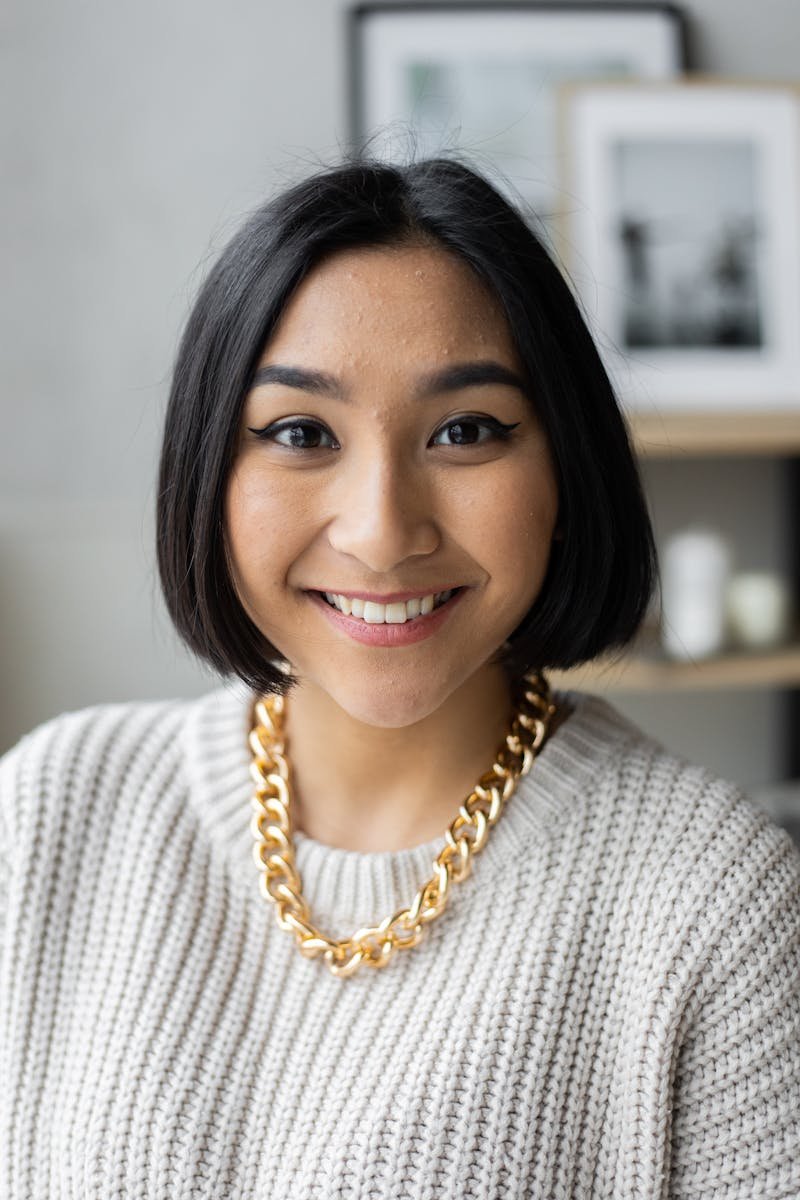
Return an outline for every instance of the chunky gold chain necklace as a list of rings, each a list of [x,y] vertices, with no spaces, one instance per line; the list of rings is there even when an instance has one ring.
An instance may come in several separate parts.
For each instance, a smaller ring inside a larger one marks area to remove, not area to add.
[[[445,845],[433,863],[434,875],[418,890],[410,906],[383,920],[378,926],[362,927],[342,942],[325,936],[312,923],[295,860],[290,813],[290,773],[283,733],[284,699],[275,695],[264,698],[255,705],[255,723],[249,738],[252,754],[251,773],[255,783],[251,829],[255,839],[254,852],[263,896],[275,905],[278,925],[295,936],[301,953],[308,957],[322,955],[333,975],[347,977],[364,964],[377,968],[385,966],[396,950],[413,948],[421,940],[426,926],[442,912],[448,900],[451,882],[460,882],[470,874],[473,856],[483,848],[490,828],[497,822],[519,779],[527,773],[546,740],[555,709],[547,682],[538,674],[525,678],[511,726],[490,769],[484,773],[462,805],[445,834]]]

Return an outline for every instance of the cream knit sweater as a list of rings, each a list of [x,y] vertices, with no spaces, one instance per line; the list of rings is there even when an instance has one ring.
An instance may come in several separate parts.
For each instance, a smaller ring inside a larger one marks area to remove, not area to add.
[[[387,968],[341,980],[302,956],[259,895],[249,836],[248,697],[233,688],[196,702],[105,707],[64,717],[33,733],[1,763],[4,958],[0,994],[0,1195],[6,1200],[197,1198],[464,1200],[800,1197],[800,866],[790,841],[727,786],[667,755],[596,698],[581,697],[511,801],[472,871],[417,949],[398,955]],[[442,842],[394,853],[363,854],[326,847],[298,834],[298,862],[315,919],[340,936],[409,902]]]

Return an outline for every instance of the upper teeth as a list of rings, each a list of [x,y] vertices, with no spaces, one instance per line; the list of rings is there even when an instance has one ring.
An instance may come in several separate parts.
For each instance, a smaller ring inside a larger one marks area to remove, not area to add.
[[[427,615],[436,607],[450,598],[455,588],[446,591],[412,599],[405,602],[399,601],[385,604],[344,596],[340,594],[324,593],[326,601],[347,615],[351,615],[362,619],[368,623],[393,623],[400,624],[421,615]]]

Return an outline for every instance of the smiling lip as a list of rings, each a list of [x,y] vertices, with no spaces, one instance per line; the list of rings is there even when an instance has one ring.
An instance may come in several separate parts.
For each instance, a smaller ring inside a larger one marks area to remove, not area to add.
[[[401,624],[371,624],[359,618],[346,615],[329,604],[320,593],[312,592],[305,593],[322,611],[335,628],[361,644],[382,647],[394,647],[407,646],[430,637],[439,630],[467,589],[461,586],[450,598],[427,615],[418,617]],[[395,593],[384,596],[345,592],[337,594],[384,604],[419,597],[420,592]]]

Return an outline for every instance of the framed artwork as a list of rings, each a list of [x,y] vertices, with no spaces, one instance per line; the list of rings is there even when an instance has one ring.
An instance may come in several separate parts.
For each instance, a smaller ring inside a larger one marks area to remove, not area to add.
[[[567,88],[563,95],[563,144],[568,166],[563,246],[571,274],[621,396],[629,408],[737,409],[800,408],[800,92],[791,87],[717,82],[664,85],[592,85]]]
[[[361,4],[351,11],[352,136],[355,146],[396,157],[421,157],[451,150],[462,151],[491,174],[495,181],[547,222],[559,206],[557,192],[561,171],[557,125],[557,88],[564,80],[637,79],[672,80],[685,66],[684,24],[679,10],[668,4],[552,3],[400,4]]]

